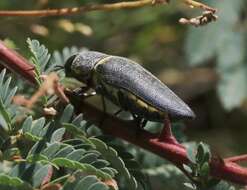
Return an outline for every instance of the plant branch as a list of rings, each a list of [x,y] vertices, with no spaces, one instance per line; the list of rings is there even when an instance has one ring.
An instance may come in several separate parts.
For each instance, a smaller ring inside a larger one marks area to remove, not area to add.
[[[20,55],[16,52],[6,47],[2,41],[0,41],[0,61],[3,61],[0,63],[3,63],[5,67],[24,78],[29,82],[32,84],[36,84],[34,69],[34,66],[30,64],[27,64],[28,61],[22,56]]]
[[[92,106],[84,102],[80,99],[70,96],[72,103],[76,106],[76,110],[83,113],[85,118],[91,121],[102,129],[105,133],[125,140],[152,152],[161,157],[170,161],[175,165],[182,170],[183,164],[188,164],[189,160],[187,157],[185,148],[184,148],[179,145],[160,141],[157,135],[151,133],[144,130],[140,130],[137,137],[136,134],[135,123],[128,121],[124,121],[112,116],[113,115],[106,114]],[[222,161],[221,159],[217,158],[213,158],[210,162],[210,174],[215,177],[221,179],[227,180],[235,183],[247,185],[247,168],[242,167],[237,164],[232,162],[234,157]],[[27,72],[27,68],[33,68],[26,60],[12,50],[6,48],[0,41],[0,50],[4,48],[4,51],[0,51],[1,52],[0,57],[1,60],[6,62],[5,66],[6,66],[17,73],[23,75],[25,79],[34,84],[35,84],[34,72]],[[102,125],[98,125],[101,118],[104,118],[104,121]],[[9,57],[10,54],[13,57]]]
[[[123,2],[108,4],[99,4],[87,5],[79,7],[67,8],[56,9],[36,10],[22,10],[12,11],[8,10],[4,11],[5,10],[0,11],[0,16],[26,16],[24,17],[32,16],[30,17],[37,16],[59,16],[70,15],[88,12],[93,11],[109,11],[121,9],[128,9],[142,7],[147,5],[151,5],[153,0],[140,0],[138,1],[127,2]]]
[[[124,121],[114,117],[110,115],[106,115],[94,107],[79,100],[74,100],[73,105],[77,105],[76,109],[80,112],[84,113],[84,116],[102,129],[105,133],[125,140],[129,142],[145,149],[171,162],[183,171],[183,164],[189,164],[185,148],[178,144],[162,142],[159,140],[158,136],[150,133],[144,130],[138,131],[138,137],[136,137],[136,127],[134,123],[128,121]],[[232,162],[227,162],[229,161],[222,162],[222,160],[215,158],[210,163],[210,171],[212,176],[216,178],[221,179],[227,180],[235,183],[247,185],[247,168],[242,167]],[[104,118],[104,121],[102,125],[98,125],[101,118]],[[73,101],[73,97],[71,100]]]
[[[130,9],[142,7],[149,5],[158,4],[160,4],[160,2],[168,3],[170,1],[168,0],[135,0],[137,1],[123,2],[107,4],[96,4],[86,5],[78,7],[66,8],[57,9],[35,10],[0,10],[0,16],[25,17],[32,17],[57,16],[61,16],[77,14],[81,14],[86,12],[95,11],[110,11],[122,9]],[[196,1],[190,0],[179,0],[192,7],[194,7],[209,11],[216,12],[216,9],[215,9],[204,4]]]
[[[209,6],[205,4],[192,0],[183,0],[185,4],[189,5],[191,8],[196,8],[194,7],[209,11],[212,11],[214,14],[217,10],[216,9]]]
[[[229,162],[240,162],[247,161],[247,154],[243,155],[241,155],[228,158],[224,159],[224,161]]]

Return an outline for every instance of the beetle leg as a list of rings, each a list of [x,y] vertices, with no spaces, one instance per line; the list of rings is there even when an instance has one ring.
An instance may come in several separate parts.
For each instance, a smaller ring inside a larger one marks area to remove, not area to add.
[[[100,117],[99,126],[99,127],[102,126],[103,123],[105,118],[106,110],[106,105],[104,96],[101,95],[101,99],[102,103],[103,115],[101,119]]]
[[[142,130],[141,125],[141,121],[142,119],[136,115],[132,113],[131,112],[134,122],[135,122],[137,127],[135,129],[135,133],[136,139],[139,135],[140,131],[141,128]]]
[[[93,92],[87,93],[83,93],[83,97],[86,98],[88,98],[96,95],[96,92],[94,90]]]
[[[102,108],[104,113],[106,113],[106,104],[104,96],[101,96],[102,104]]]
[[[95,88],[96,93],[101,94],[102,108],[104,113],[106,113],[106,105],[104,96],[102,95],[103,93],[103,89],[102,85],[97,85]]]
[[[173,144],[180,145],[177,141],[173,134],[172,133],[171,127],[171,123],[168,117],[168,115],[166,115],[165,118],[164,122],[164,126],[159,136],[159,141],[160,141]]]
[[[73,93],[77,96],[79,96],[83,98],[86,98],[96,95],[96,92],[87,93],[87,91],[91,88],[87,86],[82,86],[84,87],[76,88],[77,89],[73,90]]]
[[[148,120],[147,120],[143,118],[141,124],[141,128],[143,129],[147,123]]]
[[[124,110],[120,109],[113,114],[116,116],[118,115]]]
[[[132,115],[134,119],[134,120],[136,123],[138,127],[138,129],[143,129],[145,126],[148,120],[147,120],[132,113]]]

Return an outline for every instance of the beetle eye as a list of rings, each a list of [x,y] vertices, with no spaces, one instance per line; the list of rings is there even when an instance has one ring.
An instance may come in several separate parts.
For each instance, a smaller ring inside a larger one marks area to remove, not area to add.
[[[77,57],[75,61],[74,61],[76,65],[79,65],[81,61],[81,58],[79,57]]]

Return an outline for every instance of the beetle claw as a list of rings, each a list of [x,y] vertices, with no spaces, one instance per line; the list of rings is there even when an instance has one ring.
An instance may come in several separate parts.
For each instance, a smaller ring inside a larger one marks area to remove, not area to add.
[[[74,95],[78,96],[82,98],[88,98],[96,95],[96,92],[95,91],[91,92],[88,92],[90,88],[87,86],[83,87],[85,86],[78,88],[74,90],[73,91]]]
[[[114,116],[117,116],[124,110],[120,109],[114,113]]]

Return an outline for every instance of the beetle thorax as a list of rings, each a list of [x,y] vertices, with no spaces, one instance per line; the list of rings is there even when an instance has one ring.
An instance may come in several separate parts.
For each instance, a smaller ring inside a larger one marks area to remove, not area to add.
[[[73,75],[73,77],[85,83],[89,83],[87,82],[90,81],[92,77],[94,66],[102,59],[108,55],[100,53],[99,52],[89,51],[85,51],[75,56],[75,57],[71,64],[71,75]]]

